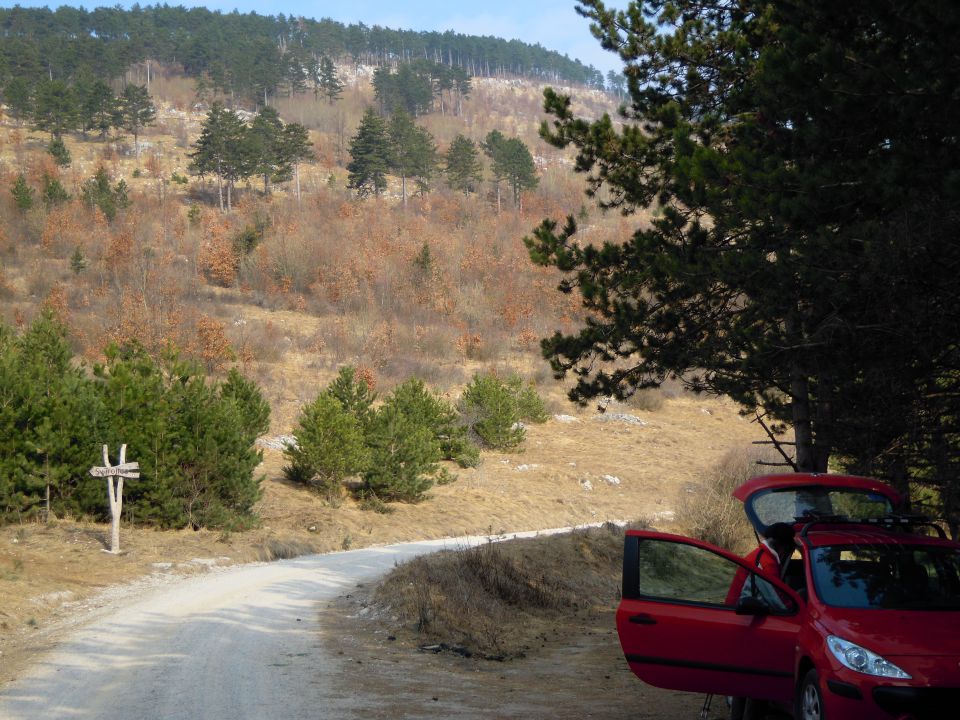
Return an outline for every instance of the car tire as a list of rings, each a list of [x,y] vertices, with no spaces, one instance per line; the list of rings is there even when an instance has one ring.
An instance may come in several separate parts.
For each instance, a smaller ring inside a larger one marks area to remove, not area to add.
[[[729,720],[762,720],[766,711],[767,707],[765,702],[749,698],[737,697],[731,698]]]
[[[818,673],[814,670],[810,670],[804,677],[800,687],[800,691],[797,698],[797,720],[825,720],[823,704],[823,697],[820,687]]]

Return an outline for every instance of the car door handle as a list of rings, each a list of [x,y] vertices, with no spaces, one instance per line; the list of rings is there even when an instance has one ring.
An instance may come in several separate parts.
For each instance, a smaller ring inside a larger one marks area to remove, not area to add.
[[[645,614],[634,615],[629,618],[629,622],[634,624],[649,625],[653,625],[657,623],[656,619],[649,615],[644,613]]]

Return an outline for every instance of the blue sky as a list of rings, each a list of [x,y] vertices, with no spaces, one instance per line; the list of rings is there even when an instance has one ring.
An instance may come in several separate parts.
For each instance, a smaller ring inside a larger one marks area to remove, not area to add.
[[[621,67],[612,53],[604,51],[590,33],[588,21],[575,13],[575,0],[491,0],[467,3],[454,0],[324,0],[320,2],[307,2],[303,0],[286,0],[282,2],[247,0],[209,0],[205,2],[193,2],[189,0],[166,0],[170,5],[205,6],[213,10],[251,12],[269,15],[290,14],[316,18],[328,17],[346,23],[360,22],[399,29],[455,31],[467,34],[490,35],[540,44],[595,66],[604,72]],[[117,0],[104,0],[100,2],[41,2],[0,0],[0,7],[23,6],[58,6],[64,4],[92,8],[102,5],[115,5]],[[607,5],[622,7],[626,5],[626,0],[615,0]],[[154,0],[143,0],[142,5],[153,4]],[[133,2],[119,2],[128,8]]]

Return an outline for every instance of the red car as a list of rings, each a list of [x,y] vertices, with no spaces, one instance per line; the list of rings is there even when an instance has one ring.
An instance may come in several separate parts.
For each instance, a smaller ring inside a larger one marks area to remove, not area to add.
[[[960,717],[960,543],[948,540],[940,528],[915,517],[896,515],[901,499],[894,489],[877,480],[849,476],[793,474],[756,477],[734,492],[759,535],[775,521],[795,524],[797,549],[785,568],[784,582],[762,575],[742,558],[695,539],[655,532],[628,530],[625,540],[622,599],[617,612],[618,635],[630,669],[643,681],[661,688],[750,699],[748,706],[767,705],[786,711],[799,720],[941,720]],[[732,704],[731,717],[742,717],[744,702]],[[749,574],[741,592],[730,591],[735,582],[742,583],[744,570]]]

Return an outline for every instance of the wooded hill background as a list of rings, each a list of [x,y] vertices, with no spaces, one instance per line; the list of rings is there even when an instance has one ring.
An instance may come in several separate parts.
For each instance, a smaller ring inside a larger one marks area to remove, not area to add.
[[[417,57],[411,62],[375,43],[353,55],[346,45],[332,55],[311,55],[298,68],[310,78],[328,83],[322,92],[280,73],[264,84],[219,57],[217,48],[236,48],[265,35],[237,31],[248,23],[273,28],[279,20],[201,12],[197,23],[186,10],[80,11],[3,11],[3,114],[0,118],[0,297],[9,348],[25,348],[43,309],[65,326],[67,347],[55,352],[87,376],[117,348],[124,359],[141,358],[147,375],[175,391],[179,380],[165,360],[174,350],[184,363],[198,362],[211,389],[211,409],[231,368],[256,381],[271,406],[270,430],[289,433],[301,411],[344,365],[354,366],[381,396],[414,375],[454,398],[476,372],[520,373],[526,382],[551,383],[537,346],[541,337],[576,324],[579,304],[553,291],[559,275],[530,263],[522,239],[537,219],[583,205],[583,183],[570,172],[571,157],[538,141],[543,86],[522,76],[473,77],[448,53],[443,62]],[[434,163],[430,182],[411,182],[408,196],[393,158],[378,189],[366,198],[349,186],[355,141],[364,116],[396,116],[407,95],[406,79],[427,89],[405,121],[429,147]],[[217,201],[221,158],[199,142],[215,111],[228,114],[242,153],[241,168],[228,178],[233,194],[223,209]],[[302,129],[311,155],[301,157],[296,172],[260,171],[249,158],[269,156],[269,127]],[[25,483],[40,487],[51,476],[51,449],[38,444],[21,464]],[[155,47],[160,30],[139,32],[137,21],[167,16],[191,25],[190,36],[171,34],[165,55]],[[524,181],[512,184],[498,166],[499,146],[521,149],[528,164]],[[611,94],[579,86],[577,108],[594,116],[615,107]],[[444,158],[469,145],[475,166],[456,180]],[[624,233],[620,217],[582,214],[599,232]],[[283,65],[294,51],[282,36],[270,35],[270,57]],[[30,359],[13,351],[10,379],[33,373]],[[195,55],[212,59],[187,67],[182,50],[189,45]],[[238,63],[253,56],[250,47],[234,56]],[[25,384],[13,381],[8,388],[12,399]]]
[[[214,88],[243,97],[261,97],[294,90],[304,81],[303,70],[322,56],[373,66],[422,59],[462,69],[477,77],[514,77],[604,87],[604,76],[597,69],[538,45],[486,36],[400,30],[362,24],[347,25],[328,19],[215,12],[205,9],[155,5],[126,10],[102,7],[91,11],[69,7],[0,9],[0,83],[12,76],[33,84],[44,78],[65,80],[85,68],[98,77],[119,78],[133,65],[144,64],[144,73],[138,82],[148,82],[151,62],[181,69],[188,78],[208,77]]]

